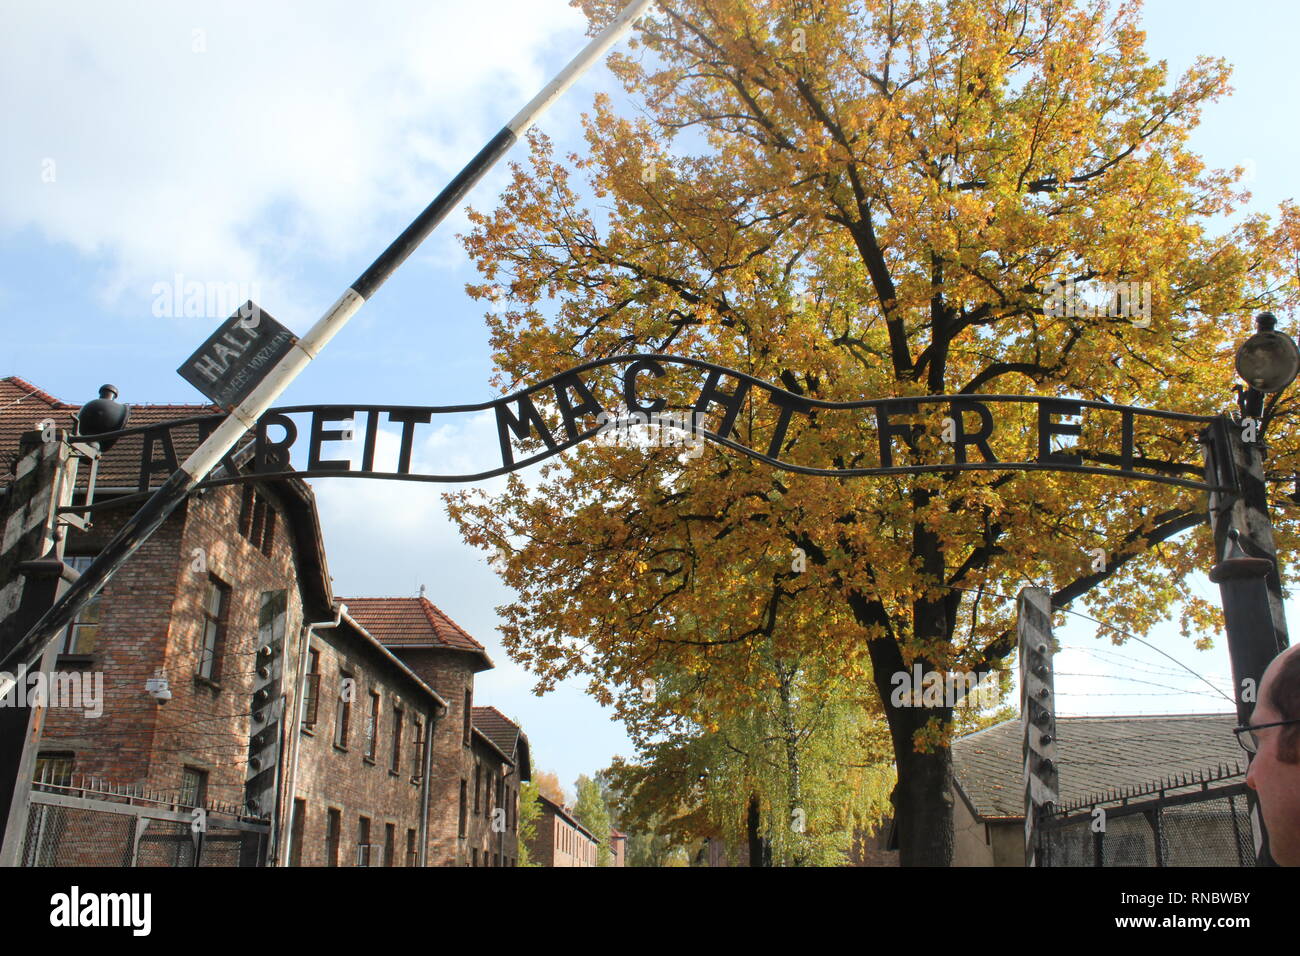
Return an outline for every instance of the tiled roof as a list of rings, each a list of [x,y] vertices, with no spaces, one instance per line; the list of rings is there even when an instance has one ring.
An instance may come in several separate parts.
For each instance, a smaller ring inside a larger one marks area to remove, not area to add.
[[[83,405],[63,402],[15,375],[0,379],[0,491],[12,481],[12,465],[19,455],[21,434],[35,430],[41,421],[51,417],[59,428],[75,429],[72,414]],[[331,587],[314,496],[309,486],[295,478],[273,483],[282,493],[296,543],[307,609],[317,620],[331,614]],[[138,484],[143,439],[138,435],[121,438],[101,458],[97,481],[97,492],[103,495],[113,489],[134,491]],[[186,404],[138,404],[129,402],[128,429],[202,415],[214,415],[222,412],[217,406]],[[170,430],[178,465],[198,446],[198,427],[193,425]],[[151,475],[150,487],[157,487],[169,476],[166,470]],[[84,488],[90,469],[83,464],[78,473],[79,488]],[[86,401],[99,395],[97,385]],[[161,456],[155,445],[154,457]]]
[[[1057,717],[1057,754],[1062,805],[1124,787],[1144,787],[1163,778],[1244,764],[1244,754],[1234,740],[1235,714],[1203,714],[1164,716]],[[956,740],[952,746],[954,780],[980,819],[1010,818],[1023,819],[1024,786],[1023,781],[1022,724],[1018,717]]]
[[[472,722],[475,729],[491,740],[498,749],[508,756],[516,763],[521,781],[531,780],[531,759],[528,739],[520,727],[494,707],[488,706],[472,707]]]
[[[341,598],[354,618],[384,645],[395,648],[410,647],[438,647],[480,654],[489,667],[493,666],[483,646],[439,609],[423,597],[363,597],[359,598]]]
[[[57,427],[75,430],[73,415],[84,403],[73,404],[57,399],[15,375],[0,379],[0,484],[7,484],[12,477],[10,465],[19,452],[19,437],[25,432],[35,430],[43,419],[52,418]],[[143,437],[135,435],[119,439],[101,459],[97,482],[99,489],[134,488],[138,484]],[[129,407],[128,428],[141,427],[201,415],[221,413],[221,409],[213,405],[179,404],[140,404],[125,402]],[[174,428],[171,433],[179,465],[198,445],[198,427],[192,426]],[[168,473],[161,471],[151,476],[150,487],[161,485]],[[88,390],[85,402],[98,396],[97,387]],[[88,470],[84,466],[79,472],[83,484]],[[155,446],[155,457],[161,457],[161,451]]]
[[[486,746],[490,750],[501,758],[503,762],[512,766],[515,765],[515,759],[507,752],[502,750],[496,742],[482,731],[480,728],[474,726],[473,731],[474,738],[483,742]]]
[[[481,730],[504,754],[512,754],[520,733],[520,728],[498,711],[494,706],[474,706],[472,710],[472,721],[474,728]]]
[[[562,806],[539,792],[536,797],[543,805],[544,809],[549,808],[557,815],[561,817],[572,826],[594,842],[600,842],[590,830],[577,820],[571,809]]]

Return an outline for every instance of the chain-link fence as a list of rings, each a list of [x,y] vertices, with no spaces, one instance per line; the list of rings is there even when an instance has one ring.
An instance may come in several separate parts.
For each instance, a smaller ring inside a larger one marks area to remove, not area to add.
[[[169,867],[235,867],[264,865],[268,843],[269,823],[206,807],[201,809],[162,803],[132,794],[90,791],[80,788],[40,785],[32,791],[22,861],[24,866]]]
[[[1185,866],[1239,867],[1256,865],[1245,782],[1232,783],[1229,777],[1188,791],[1187,786],[1157,789],[1154,794],[1140,794],[1150,799],[1114,804],[1106,800],[1082,801],[1044,817],[1038,830],[1040,866],[1170,867]]]

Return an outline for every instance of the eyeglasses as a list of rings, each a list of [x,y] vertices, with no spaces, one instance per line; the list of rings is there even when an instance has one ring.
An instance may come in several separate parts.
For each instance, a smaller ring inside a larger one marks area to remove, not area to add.
[[[1239,744],[1248,754],[1254,755],[1258,753],[1259,743],[1254,732],[1258,730],[1272,727],[1283,726],[1300,723],[1300,718],[1282,721],[1234,728],[1234,733]]]

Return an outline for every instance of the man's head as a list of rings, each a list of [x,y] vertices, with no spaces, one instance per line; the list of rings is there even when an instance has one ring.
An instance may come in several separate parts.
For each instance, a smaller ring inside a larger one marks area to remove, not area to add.
[[[1281,866],[1300,866],[1300,723],[1287,726],[1266,728],[1255,732],[1259,750],[1251,762],[1246,783],[1257,792],[1265,826],[1268,832],[1272,857]],[[1271,662],[1262,679],[1256,705],[1249,723],[1253,726],[1288,720],[1300,720],[1300,644],[1286,650]]]

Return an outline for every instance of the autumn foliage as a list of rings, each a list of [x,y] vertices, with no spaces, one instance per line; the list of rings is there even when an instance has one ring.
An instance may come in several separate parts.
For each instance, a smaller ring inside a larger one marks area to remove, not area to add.
[[[1300,216],[1290,204],[1274,219],[1238,215],[1237,172],[1208,169],[1185,145],[1202,109],[1228,93],[1226,65],[1204,58],[1178,79],[1146,57],[1135,5],[955,0],[946,3],[828,0],[664,0],[640,25],[634,47],[610,60],[632,105],[600,95],[585,120],[586,148],[564,157],[538,132],[495,210],[476,213],[465,244],[484,277],[474,296],[503,291],[506,309],[487,316],[503,391],[605,355],[655,351],[707,359],[823,401],[970,393],[1052,395],[1215,415],[1231,401],[1232,351],[1262,307],[1284,315],[1296,303]],[[592,694],[614,705],[646,747],[682,726],[711,733],[771,697],[783,668],[799,666],[886,720],[898,774],[894,797],[904,863],[946,863],[951,856],[949,709],[890,707],[889,676],[918,662],[937,671],[1005,668],[1014,645],[1013,604],[999,597],[1036,583],[1117,627],[1141,633],[1180,605],[1189,635],[1217,628],[1218,612],[1188,592],[1187,573],[1212,564],[1202,496],[1183,487],[1047,472],[956,472],[848,480],[783,472],[714,445],[690,461],[671,448],[616,447],[587,442],[496,496],[456,494],[449,505],[467,540],[499,555],[499,571],[518,597],[503,609],[505,645],[547,688],[570,674],[587,674]],[[871,423],[833,417],[802,419],[786,436],[788,460],[852,465],[875,455]],[[1064,281],[1146,283],[1151,315],[1048,315],[1044,287]],[[736,420],[737,435],[762,449],[779,410],[754,399]],[[1195,433],[1138,435],[1144,456],[1196,458]],[[1012,416],[1000,426],[999,449],[1021,460],[1035,445],[1032,419]],[[1076,451],[1118,446],[1118,420],[1086,417]],[[689,411],[700,381],[680,376],[655,383],[670,409]],[[898,456],[943,454],[934,418],[919,417],[918,452],[896,446]],[[621,3],[579,0],[597,30]],[[1290,475],[1294,449],[1279,437],[1269,468]],[[644,690],[671,674],[672,707]],[[1293,413],[1286,398],[1271,413]]]

